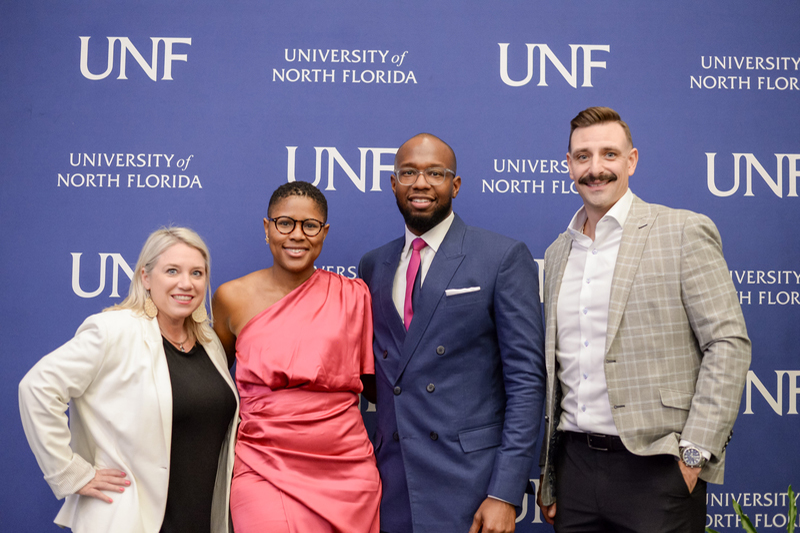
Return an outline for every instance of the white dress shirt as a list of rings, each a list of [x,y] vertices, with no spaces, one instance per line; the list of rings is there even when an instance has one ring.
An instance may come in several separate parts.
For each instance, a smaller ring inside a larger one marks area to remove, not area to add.
[[[427,232],[420,236],[427,244],[420,252],[420,286],[422,286],[433,259],[451,226],[454,219],[454,212],[451,212],[445,219]],[[406,225],[405,230],[405,242],[393,283],[392,297],[396,309],[401,319],[404,315],[403,311],[405,299],[406,283],[406,274],[412,251],[410,243],[419,236],[412,233]]]
[[[584,207],[580,208],[572,219],[567,230],[573,241],[558,297],[556,357],[559,363],[559,377],[563,391],[562,410],[559,428],[564,431],[618,435],[611,411],[604,369],[604,356],[611,285],[625,221],[629,213],[633,196],[630,190],[598,221],[594,240],[583,234],[582,229],[587,218]]]

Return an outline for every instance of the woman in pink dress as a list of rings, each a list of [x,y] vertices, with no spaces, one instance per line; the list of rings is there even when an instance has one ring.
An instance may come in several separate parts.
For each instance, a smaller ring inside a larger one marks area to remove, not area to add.
[[[358,395],[363,389],[361,376],[374,374],[370,295],[365,283],[313,267],[328,231],[327,203],[321,192],[307,181],[285,183],[272,194],[264,224],[266,239],[274,259],[272,267],[251,273],[220,286],[213,299],[215,328],[231,363],[236,356],[236,379],[240,394],[242,420],[238,430],[231,495],[231,513],[236,533],[360,533],[379,533],[380,477],[358,406]]]

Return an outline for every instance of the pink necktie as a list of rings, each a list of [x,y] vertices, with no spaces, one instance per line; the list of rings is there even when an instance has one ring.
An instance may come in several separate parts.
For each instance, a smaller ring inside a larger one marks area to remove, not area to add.
[[[404,308],[404,323],[407,331],[413,316],[412,297],[413,288],[421,262],[420,250],[427,245],[422,238],[417,238],[412,241],[412,254],[408,266],[406,274],[406,286]]]

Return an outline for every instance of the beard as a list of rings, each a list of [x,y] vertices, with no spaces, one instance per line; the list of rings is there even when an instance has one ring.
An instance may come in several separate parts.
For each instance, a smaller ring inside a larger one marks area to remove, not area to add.
[[[439,204],[432,213],[423,215],[414,214],[410,207],[402,205],[398,197],[397,202],[398,208],[403,216],[406,224],[412,231],[422,235],[444,220],[449,214],[451,210],[452,200],[448,198],[448,202]]]
[[[615,181],[618,179],[616,175],[611,172],[602,172],[597,175],[589,174],[584,176],[578,180],[578,183],[582,185],[588,185],[590,181],[595,180],[601,180],[609,182]]]

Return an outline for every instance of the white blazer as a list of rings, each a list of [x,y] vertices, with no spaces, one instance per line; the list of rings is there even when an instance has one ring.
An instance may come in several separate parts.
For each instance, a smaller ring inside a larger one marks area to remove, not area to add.
[[[58,499],[67,498],[55,520],[58,525],[71,528],[76,533],[106,531],[117,533],[157,533],[161,527],[167,499],[172,421],[172,389],[160,331],[156,321],[127,310],[115,310],[88,317],[70,341],[44,357],[26,374],[19,386],[20,411],[25,434],[46,480]],[[227,366],[227,360],[219,340],[214,336],[212,342],[203,345],[213,363],[236,396],[237,407],[221,450],[212,505],[212,533],[231,531],[229,515],[230,484],[234,457],[234,441],[239,418],[238,395]],[[117,468],[126,473],[131,484],[122,494],[113,494],[111,504],[93,498],[81,496],[75,493],[93,478],[95,469]],[[69,425],[66,412],[68,406],[70,410]]]

